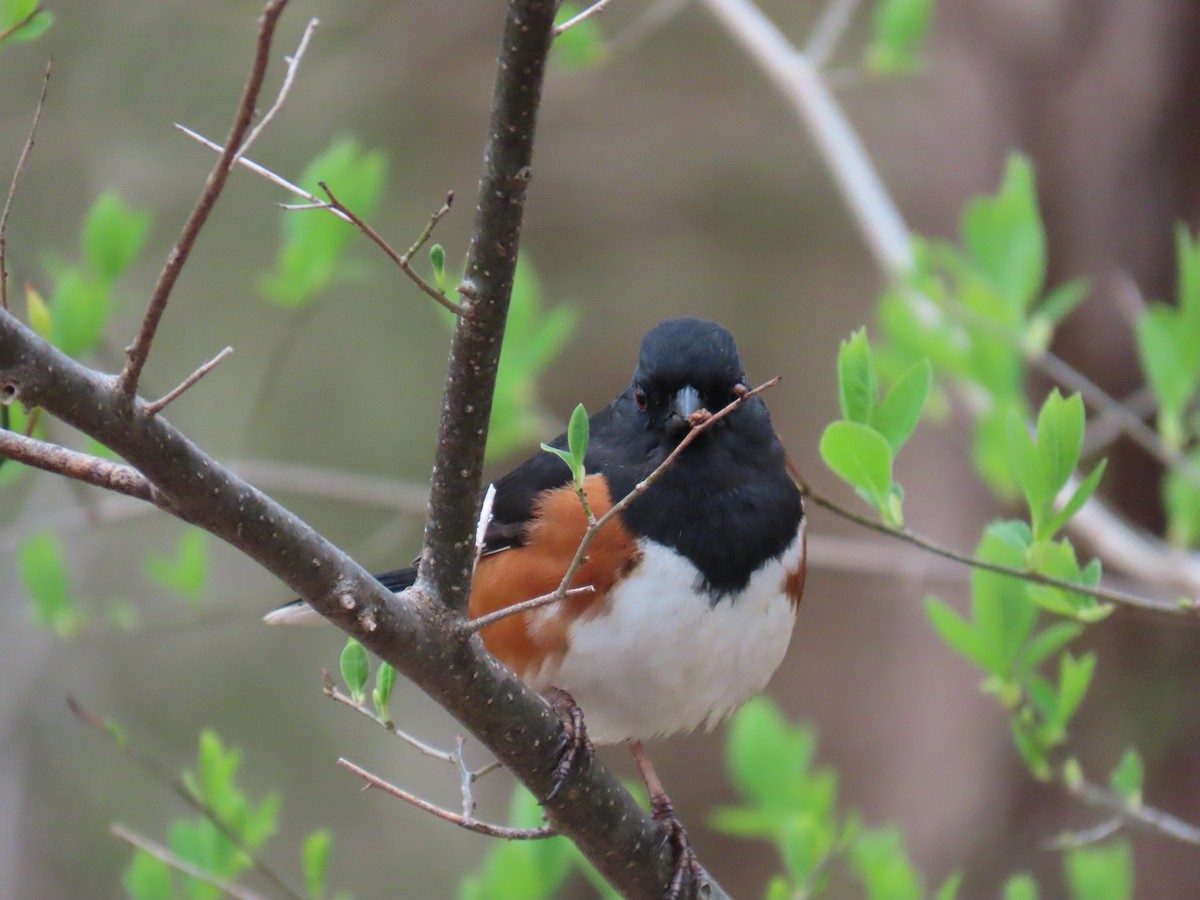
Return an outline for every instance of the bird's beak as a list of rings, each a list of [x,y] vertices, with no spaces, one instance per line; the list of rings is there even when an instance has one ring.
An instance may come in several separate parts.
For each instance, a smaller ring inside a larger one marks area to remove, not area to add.
[[[671,431],[684,433],[691,428],[690,417],[697,411],[703,408],[699,392],[693,387],[688,385],[678,391],[674,396],[672,406],[672,415],[669,421],[669,427]]]

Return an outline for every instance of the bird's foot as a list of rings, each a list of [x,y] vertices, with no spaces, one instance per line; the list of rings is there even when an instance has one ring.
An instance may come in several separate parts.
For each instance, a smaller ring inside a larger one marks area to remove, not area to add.
[[[586,769],[594,757],[594,747],[587,734],[582,710],[567,691],[552,687],[546,694],[546,700],[561,719],[563,734],[556,751],[558,761],[555,767],[553,785],[545,799],[548,803],[559,793],[578,761],[582,769]]]
[[[691,848],[686,831],[674,811],[673,806],[649,760],[640,741],[632,741],[630,746],[634,759],[648,791],[653,820],[664,827],[674,850],[675,865],[672,878],[664,895],[664,900],[680,900],[694,896],[698,885],[703,876],[703,872],[695,853]]]

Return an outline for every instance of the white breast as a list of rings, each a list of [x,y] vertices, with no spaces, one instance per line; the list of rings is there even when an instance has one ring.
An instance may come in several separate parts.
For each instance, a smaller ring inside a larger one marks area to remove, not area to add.
[[[763,688],[784,657],[795,621],[795,608],[785,592],[786,575],[799,567],[804,548],[804,520],[795,538],[782,555],[763,564],[740,594],[723,597],[715,605],[695,591],[703,578],[691,563],[663,545],[644,540],[639,542],[643,557],[636,570],[610,593],[605,611],[595,617],[575,621],[568,632],[569,647],[559,666],[540,673],[533,686],[541,691],[553,686],[568,691],[583,710],[589,735],[595,744],[656,737],[714,725]]]

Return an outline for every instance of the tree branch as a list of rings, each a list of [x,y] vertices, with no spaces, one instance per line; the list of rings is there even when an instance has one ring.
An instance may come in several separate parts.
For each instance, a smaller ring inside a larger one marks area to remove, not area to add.
[[[201,231],[221,193],[239,150],[252,124],[256,105],[269,61],[271,44],[279,18],[289,0],[269,0],[260,18],[256,53],[225,148],[207,179],[199,200],[187,220],[179,237],[168,256],[152,294],[142,324],[133,344],[127,348],[128,359],[119,379],[118,389],[127,407],[131,405],[158,326],[178,277]]]
[[[48,62],[44,74],[41,91],[29,133],[14,170],[9,189],[0,217],[0,308],[8,310],[7,287],[7,225],[12,205],[18,186],[21,173],[27,164],[33,149],[37,129],[44,109],[53,62]],[[13,26],[6,34],[11,33],[25,24],[41,11],[40,4],[21,22]]]
[[[117,823],[112,823],[109,830],[112,835],[136,849],[149,854],[180,873],[217,888],[235,900],[262,900],[261,896],[236,884],[216,878],[203,870],[182,859],[163,846]]]
[[[133,468],[9,431],[0,429],[0,457],[148,502],[169,511],[169,506],[152,484]]]

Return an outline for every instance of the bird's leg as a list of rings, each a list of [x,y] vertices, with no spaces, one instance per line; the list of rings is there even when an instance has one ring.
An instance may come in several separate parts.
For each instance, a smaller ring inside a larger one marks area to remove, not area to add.
[[[664,900],[678,900],[685,895],[685,887],[696,882],[701,875],[700,865],[689,843],[686,831],[675,814],[672,804],[640,741],[630,741],[629,745],[635,762],[647,789],[651,805],[652,817],[656,822],[665,823],[669,830],[669,835],[676,852],[674,873]],[[690,896],[692,888],[686,894]]]
[[[547,803],[556,796],[565,783],[578,758],[585,769],[594,757],[594,748],[587,734],[582,710],[567,691],[552,687],[545,693],[545,698],[562,722],[563,734],[556,751],[558,762],[554,771],[554,781],[550,792],[545,798]]]

